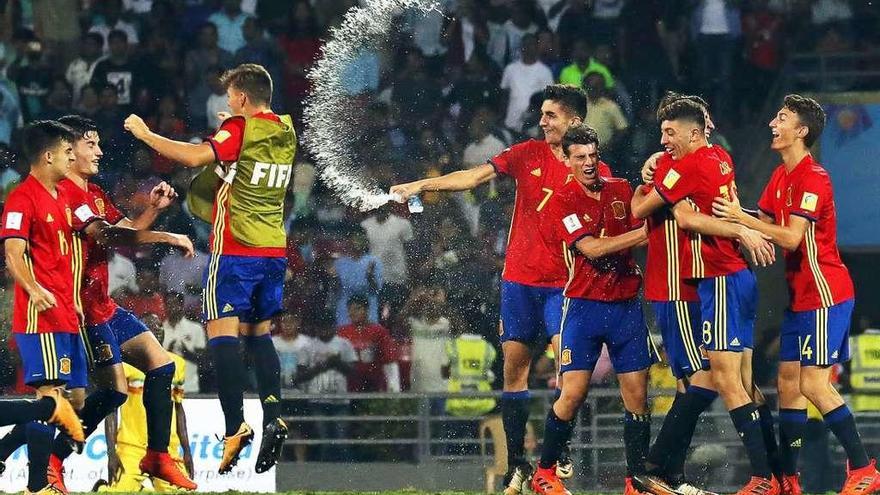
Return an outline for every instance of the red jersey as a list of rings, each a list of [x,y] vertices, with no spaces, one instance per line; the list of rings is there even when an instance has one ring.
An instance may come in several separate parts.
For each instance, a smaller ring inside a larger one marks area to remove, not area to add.
[[[75,291],[74,296],[78,306],[82,307],[86,325],[92,326],[105,323],[111,318],[118,306],[109,295],[108,248],[86,235],[74,234],[73,243],[75,283]],[[115,225],[125,217],[98,185],[89,183],[86,190],[81,189],[76,183],[69,179],[63,179],[58,186],[69,198],[76,198],[80,203],[88,204],[90,208],[109,223]],[[81,301],[88,301],[86,305],[82,306]]]
[[[711,214],[713,201],[716,197],[733,198],[736,194],[736,188],[733,164],[728,154],[718,146],[705,146],[676,161],[664,176],[662,181],[655,182],[655,188],[667,203],[672,205],[685,199],[698,213]],[[749,267],[739,250],[738,242],[732,239],[703,235],[692,232],[689,235],[689,246],[684,251],[685,256],[682,260],[683,277],[689,279],[699,279],[731,274]]]
[[[795,251],[785,251],[786,274],[790,295],[790,310],[795,311],[805,311],[829,307],[854,297],[853,284],[847,269],[841,259],[836,242],[836,214],[831,181],[826,171],[808,154],[791,172],[787,172],[783,164],[776,168],[757,205],[761,210],[774,218],[776,225],[788,226],[790,215],[796,215],[808,219],[810,224],[801,243]]]
[[[664,207],[654,212],[648,219],[648,234],[647,261],[645,269],[645,298],[650,301],[699,301],[696,285],[692,282],[682,278],[681,261],[684,256],[684,251],[689,241],[689,234],[679,227],[670,209]],[[665,154],[658,160],[654,178],[660,183],[675,162],[669,154]]]
[[[72,262],[72,232],[81,230],[98,218],[87,205],[72,201],[58,188],[55,197],[31,174],[8,195],[0,226],[0,239],[19,238],[27,241],[26,261],[36,282],[54,295],[57,305],[39,313],[31,303],[28,293],[16,282],[14,289],[13,318],[13,333],[79,333],[79,322],[74,301]]]
[[[497,173],[511,176],[516,182],[516,196],[513,215],[508,236],[508,245],[502,279],[509,281],[538,287],[564,287],[568,277],[565,262],[560,254],[563,247],[555,236],[554,227],[547,224],[545,209],[554,194],[559,192],[567,182],[571,181],[570,169],[554,155],[550,146],[545,141],[529,140],[510,147],[489,161]],[[611,175],[609,167],[600,161],[599,174],[606,177]]]
[[[286,257],[286,247],[259,247],[247,246],[238,242],[231,232],[228,203],[229,195],[223,187],[218,187],[213,210],[213,226],[209,244],[214,247],[214,237],[222,228],[222,252],[217,254],[240,256],[267,257]],[[213,150],[217,161],[223,163],[230,163],[238,160],[243,142],[246,120],[242,117],[237,116],[226,119],[216,133],[207,140]],[[273,112],[255,114],[252,118],[259,118],[277,122],[281,122],[280,118]],[[218,204],[223,204],[223,218],[218,218]]]
[[[575,246],[576,242],[585,237],[610,237],[624,234],[641,226],[642,222],[634,219],[631,214],[632,189],[626,179],[612,178],[600,178],[602,185],[598,201],[588,195],[582,184],[573,180],[563,187],[550,209],[556,232],[556,237],[564,247],[564,258],[570,274],[563,294],[568,297],[610,302],[628,300],[636,297],[641,283],[641,273],[629,249],[592,260],[582,255]]]
[[[339,327],[338,336],[349,340],[354,348],[358,360],[354,364],[354,372],[348,377],[348,392],[375,392],[387,390],[387,386],[383,366],[397,361],[397,347],[388,330],[379,324],[369,324],[360,328],[352,324]]]

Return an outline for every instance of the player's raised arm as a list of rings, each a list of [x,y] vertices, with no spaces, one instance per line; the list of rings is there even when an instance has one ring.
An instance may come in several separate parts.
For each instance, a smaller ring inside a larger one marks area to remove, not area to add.
[[[679,202],[673,208],[673,214],[680,227],[686,230],[710,236],[715,236],[738,240],[749,252],[754,263],[760,266],[767,266],[775,262],[775,250],[770,242],[770,237],[760,232],[741,225],[723,221],[713,217],[697,212],[687,202]]]
[[[31,301],[39,313],[57,305],[57,301],[53,294],[39,284],[34,277],[33,272],[29,267],[32,263],[27,254],[27,241],[20,238],[6,238],[4,242],[6,267],[13,278],[28,294]]]
[[[804,217],[796,215],[790,215],[786,226],[773,224],[773,218],[760,210],[758,218],[749,214],[737,203],[719,197],[714,200],[713,207],[713,214],[721,219],[736,223],[762,233],[766,236],[775,244],[789,251],[795,251],[802,242],[811,221]]]
[[[459,191],[472,189],[496,177],[497,174],[493,165],[487,163],[469,169],[456,171],[437,177],[428,178],[412,182],[392,186],[389,192],[393,195],[398,195],[404,200],[426,191]]]
[[[138,115],[133,114],[125,119],[124,128],[139,140],[161,155],[190,168],[200,167],[215,162],[216,158],[212,147],[208,142],[197,144],[173,140],[154,133]]]

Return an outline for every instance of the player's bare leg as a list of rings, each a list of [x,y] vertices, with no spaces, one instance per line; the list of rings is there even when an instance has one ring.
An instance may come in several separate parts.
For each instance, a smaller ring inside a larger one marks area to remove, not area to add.
[[[641,493],[633,485],[632,476],[637,475],[643,475],[645,471],[645,463],[650,443],[650,427],[651,419],[647,404],[648,369],[617,374],[622,399],[625,407],[624,428],[624,438],[627,467],[627,475],[625,481],[624,495],[633,495]]]
[[[540,462],[531,482],[532,491],[541,495],[571,495],[557,475],[556,470],[556,464],[563,448],[570,437],[578,410],[587,396],[592,372],[584,370],[573,370],[565,373],[566,378],[562,386],[560,396],[554,403],[548,413],[545,428],[545,434]]]
[[[508,471],[504,479],[504,495],[516,495],[522,493],[527,486],[532,473],[524,454],[524,440],[529,411],[528,377],[531,363],[531,351],[528,345],[521,342],[509,340],[502,343],[503,365],[503,376],[502,417],[508,449]]]
[[[254,432],[244,420],[243,409],[244,379],[246,371],[241,355],[238,317],[232,316],[207,321],[206,330],[218,380],[218,395],[224,415],[225,423],[224,449],[219,468],[221,474],[228,473],[237,462],[241,451],[253,441]]]
[[[284,442],[288,435],[288,427],[280,416],[281,382],[279,358],[271,338],[271,321],[267,320],[256,323],[240,323],[239,328],[240,334],[244,340],[247,352],[252,356],[256,374],[259,393],[263,410],[263,433],[255,467],[256,473],[263,473],[276,464],[280,456]]]
[[[802,491],[799,482],[797,467],[798,453],[801,447],[804,429],[807,419],[807,399],[800,393],[800,361],[780,361],[777,382],[779,409],[779,436],[780,462],[783,476],[781,480],[783,495],[801,495]]]
[[[876,468],[876,460],[869,458],[863,446],[852,415],[843,399],[830,381],[831,367],[803,366],[800,372],[800,390],[819,410],[828,426],[839,440],[847,455],[847,477],[840,495],[866,495],[880,490],[880,473]]]

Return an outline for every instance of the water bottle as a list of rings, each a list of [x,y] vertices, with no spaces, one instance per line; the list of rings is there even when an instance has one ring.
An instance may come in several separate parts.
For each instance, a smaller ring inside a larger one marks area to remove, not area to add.
[[[410,213],[421,213],[424,211],[424,207],[419,197],[414,195],[410,197],[407,201],[408,207]]]

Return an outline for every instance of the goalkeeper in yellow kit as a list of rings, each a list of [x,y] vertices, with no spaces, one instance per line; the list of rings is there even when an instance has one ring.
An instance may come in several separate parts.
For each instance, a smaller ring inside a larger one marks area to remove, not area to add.
[[[140,471],[139,464],[146,452],[147,434],[146,412],[143,402],[143,387],[145,376],[141,371],[123,362],[124,373],[128,384],[128,399],[119,409],[118,415],[109,415],[105,421],[105,430],[107,441],[109,484],[98,489],[101,491],[130,493],[151,490],[143,484],[149,478]],[[173,353],[168,353],[176,367],[172,383],[172,428],[168,452],[177,464],[179,469],[192,477],[194,476],[193,461],[190,448],[183,405],[185,372],[185,362],[183,358]],[[149,314],[144,316],[143,320],[161,342],[163,338],[163,331],[161,323],[155,315]],[[178,492],[177,488],[160,479],[149,477],[155,492]]]

